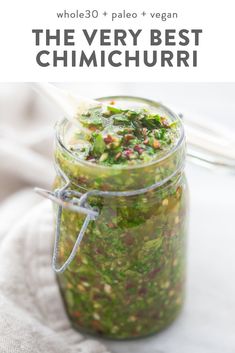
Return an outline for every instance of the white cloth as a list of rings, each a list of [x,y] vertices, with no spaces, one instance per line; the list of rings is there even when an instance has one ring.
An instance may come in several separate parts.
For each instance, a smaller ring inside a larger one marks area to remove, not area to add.
[[[84,336],[72,329],[64,309],[54,273],[51,268],[51,251],[53,239],[53,230],[52,209],[50,201],[43,201],[33,192],[32,185],[49,187],[53,177],[53,169],[51,157],[51,146],[49,142],[53,136],[47,131],[50,126],[53,133],[53,120],[51,114],[48,122],[48,126],[43,129],[38,130],[37,126],[40,116],[37,105],[26,87],[23,91],[21,86],[17,94],[29,95],[26,101],[18,99],[18,108],[14,110],[15,120],[9,116],[9,112],[4,105],[14,103],[14,97],[9,98],[9,102],[0,100],[0,187],[0,196],[2,200],[0,207],[0,353],[73,353],[77,352],[86,353],[107,353],[107,349],[99,342]],[[31,106],[30,114],[19,114],[22,110],[19,105],[23,102]],[[22,127],[27,119],[31,127],[22,139],[23,131]],[[44,118],[48,111],[45,107]]]

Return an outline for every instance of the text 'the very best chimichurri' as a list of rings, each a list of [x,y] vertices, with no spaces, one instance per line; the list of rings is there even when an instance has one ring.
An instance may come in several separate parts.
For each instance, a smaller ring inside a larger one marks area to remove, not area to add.
[[[91,208],[98,211],[98,217],[89,223],[75,257],[66,270],[57,277],[67,312],[74,326],[79,330],[117,339],[124,339],[145,336],[159,331],[171,323],[176,317],[181,309],[184,297],[185,267],[185,246],[187,226],[187,188],[183,170],[185,155],[185,143],[182,123],[177,116],[161,104],[143,99],[128,97],[110,97],[101,99],[106,107],[95,107],[75,117],[74,122],[65,120],[57,126],[57,134],[55,156],[58,172],[55,182],[56,190],[65,184],[64,176],[70,180],[70,190],[82,194],[89,192],[87,202]],[[63,264],[69,256],[84,222],[86,215],[63,208],[60,226],[59,263]]]

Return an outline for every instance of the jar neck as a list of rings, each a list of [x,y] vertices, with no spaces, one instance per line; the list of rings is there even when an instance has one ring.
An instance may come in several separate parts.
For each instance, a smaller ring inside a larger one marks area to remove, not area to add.
[[[134,106],[149,107],[160,114],[168,116],[179,124],[179,138],[176,145],[172,146],[172,149],[166,152],[167,153],[158,159],[154,159],[150,162],[136,165],[126,166],[114,165],[110,167],[97,164],[84,160],[80,159],[72,152],[66,148],[66,136],[67,132],[73,129],[73,123],[65,120],[57,124],[56,137],[55,160],[58,167],[69,179],[73,184],[88,190],[118,191],[137,190],[151,186],[157,183],[164,184],[172,177],[182,170],[185,160],[185,143],[184,130],[180,118],[166,107],[159,103],[140,98],[132,97],[106,97],[98,99],[106,104],[111,99],[123,108]]]
[[[103,168],[97,165],[91,165],[73,158],[64,147],[57,143],[55,151],[55,160],[57,168],[60,174],[70,180],[73,185],[87,190],[116,191],[124,191],[137,190],[150,187],[156,185],[162,186],[179,173],[183,171],[185,160],[185,141],[183,140],[179,146],[165,158],[159,161],[155,161],[148,165],[138,166],[138,168],[114,168],[116,167]]]

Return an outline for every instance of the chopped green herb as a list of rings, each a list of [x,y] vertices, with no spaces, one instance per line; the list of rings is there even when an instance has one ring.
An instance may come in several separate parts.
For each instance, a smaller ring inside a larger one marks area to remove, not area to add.
[[[107,110],[110,112],[115,114],[119,114],[127,112],[129,110],[123,110],[113,106],[107,106]]]
[[[95,136],[93,144],[93,150],[94,156],[99,156],[105,151],[106,145],[103,138],[101,134],[99,134]]]
[[[109,105],[106,110],[99,107],[91,109],[88,112],[77,117],[83,125],[92,131],[92,134],[87,134],[87,140],[91,146],[88,154],[84,154],[82,149],[80,157],[93,163],[101,164],[111,166],[115,164],[120,165],[136,164],[146,162],[159,157],[172,147],[172,145],[177,143],[179,132],[176,124],[166,117],[158,114],[154,114],[146,108],[134,110],[122,109]],[[79,148],[76,148],[76,155],[79,156]],[[74,151],[74,146],[69,147]],[[106,154],[100,158],[103,153]]]

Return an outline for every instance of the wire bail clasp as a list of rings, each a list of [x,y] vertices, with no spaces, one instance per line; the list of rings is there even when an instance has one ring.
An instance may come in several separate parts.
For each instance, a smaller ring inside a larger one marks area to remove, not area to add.
[[[87,202],[87,193],[83,194],[79,192],[72,190],[68,188],[70,183],[69,182],[62,187],[53,191],[48,190],[40,188],[35,188],[35,191],[40,195],[51,200],[51,201],[56,203],[58,206],[56,221],[55,239],[54,246],[52,262],[52,266],[53,270],[57,273],[63,273],[68,267],[76,255],[79,246],[82,240],[90,221],[94,220],[98,217],[99,213],[98,211],[93,209]],[[58,260],[59,246],[61,234],[61,220],[63,208],[82,214],[87,215],[84,221],[72,250],[69,256],[61,267],[58,266]]]

